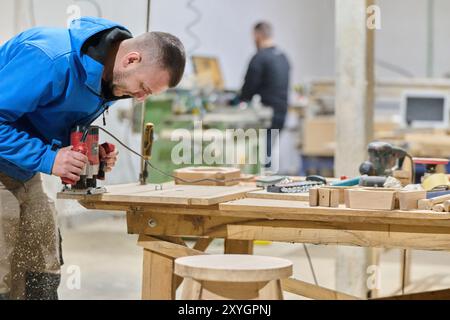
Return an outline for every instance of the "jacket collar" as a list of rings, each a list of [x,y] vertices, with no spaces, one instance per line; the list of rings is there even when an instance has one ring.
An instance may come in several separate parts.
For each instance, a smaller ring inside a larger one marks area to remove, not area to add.
[[[78,56],[86,75],[85,84],[98,95],[101,96],[102,78],[104,67],[101,63],[95,60],[81,51],[83,45],[89,38],[102,31],[113,28],[119,28],[129,32],[129,30],[119,24],[105,19],[93,17],[83,17],[72,22],[69,28],[69,32],[71,39],[72,47]]]

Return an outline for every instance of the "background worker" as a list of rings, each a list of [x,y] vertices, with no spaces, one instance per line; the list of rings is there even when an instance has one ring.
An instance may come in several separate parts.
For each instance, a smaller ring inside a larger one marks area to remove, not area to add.
[[[72,22],[70,29],[44,28],[34,28],[19,34],[0,47],[0,183],[15,196],[20,205],[20,219],[4,218],[10,211],[4,207],[0,214],[0,299],[57,299],[57,289],[60,282],[61,246],[54,205],[43,191],[40,173],[51,174],[59,177],[77,181],[87,160],[86,156],[72,150],[69,144],[70,131],[76,125],[88,125],[107,110],[115,100],[132,97],[142,101],[149,95],[157,94],[178,84],[183,74],[185,65],[185,55],[183,46],[177,38],[169,34],[157,32],[146,33],[134,38],[126,28],[114,22],[98,18],[82,18]],[[114,166],[117,156],[116,152],[105,155],[105,150],[99,150],[106,158],[108,172]]]
[[[287,113],[290,70],[290,66],[286,55],[279,49],[275,46],[272,26],[267,22],[259,22],[254,26],[253,35],[257,51],[250,61],[243,86],[241,90],[240,100],[248,102],[252,100],[253,96],[257,94],[261,96],[261,103],[272,108],[273,112],[272,124],[270,129],[277,129],[281,131],[283,128]],[[268,130],[267,151],[267,156],[271,157],[271,139],[270,130]],[[269,162],[266,166],[270,166]]]

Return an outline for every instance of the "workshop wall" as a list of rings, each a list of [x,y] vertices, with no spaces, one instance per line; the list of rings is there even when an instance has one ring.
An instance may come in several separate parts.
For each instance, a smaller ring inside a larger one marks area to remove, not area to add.
[[[333,74],[334,38],[333,27],[334,2],[329,0],[277,0],[235,0],[219,1],[197,0],[193,1],[183,0],[152,0],[151,26],[152,30],[164,30],[178,35],[186,45],[188,53],[195,54],[217,56],[220,61],[227,87],[235,89],[240,88],[245,74],[248,62],[255,51],[252,35],[252,29],[255,23],[260,20],[267,20],[273,24],[277,45],[286,51],[293,67],[292,78],[293,82],[297,83],[310,77],[329,76]]]
[[[415,77],[427,77],[427,54],[428,46],[427,23],[427,15],[428,0],[378,0],[377,2],[381,9],[381,30],[377,30],[375,35],[376,43],[376,59],[399,67],[409,72]],[[433,12],[434,20],[432,24],[433,35],[431,39],[433,42],[433,51],[432,58],[433,68],[432,76],[437,77],[441,77],[450,72],[450,21],[447,16],[450,11],[450,1],[446,0],[434,0],[434,8]],[[378,76],[385,77],[398,77],[399,74],[380,67],[379,63],[376,69]]]

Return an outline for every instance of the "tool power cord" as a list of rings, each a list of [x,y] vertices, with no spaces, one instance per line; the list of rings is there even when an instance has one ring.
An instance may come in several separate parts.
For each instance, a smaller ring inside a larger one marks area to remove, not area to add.
[[[147,165],[159,173],[163,175],[185,183],[192,183],[207,182],[205,181],[212,182],[217,182],[221,183],[225,182],[242,181],[247,179],[238,178],[232,179],[227,180],[223,179],[208,178],[192,180],[188,180],[174,176],[174,175],[167,173],[154,166],[150,161],[146,159],[143,155],[132,149],[124,143],[118,138],[110,132],[102,127],[97,127],[104,132],[119,143],[122,146],[133,154],[139,157],[144,160]]]

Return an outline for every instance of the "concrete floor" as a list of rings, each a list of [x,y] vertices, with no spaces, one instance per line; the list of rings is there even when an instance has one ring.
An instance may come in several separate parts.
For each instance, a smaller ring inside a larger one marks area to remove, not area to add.
[[[137,236],[126,234],[126,222],[123,214],[97,213],[87,213],[62,220],[63,247],[65,262],[62,272],[62,283],[59,291],[61,299],[140,299],[140,286],[142,266],[142,252],[136,244]],[[411,284],[405,292],[414,292],[433,289],[450,288],[450,253],[446,252],[412,251]],[[265,245],[255,245],[255,254],[281,257],[289,259],[294,262],[294,276],[299,279],[313,283],[313,279],[302,244],[278,243],[272,243]],[[310,253],[319,284],[325,287],[335,289],[335,268],[336,246],[327,246],[307,245]],[[400,250],[384,250],[381,257],[380,290],[381,295],[388,295],[398,293],[400,288]],[[218,240],[211,244],[208,253],[221,253],[223,242]],[[300,299],[297,295],[286,294],[285,299]]]

